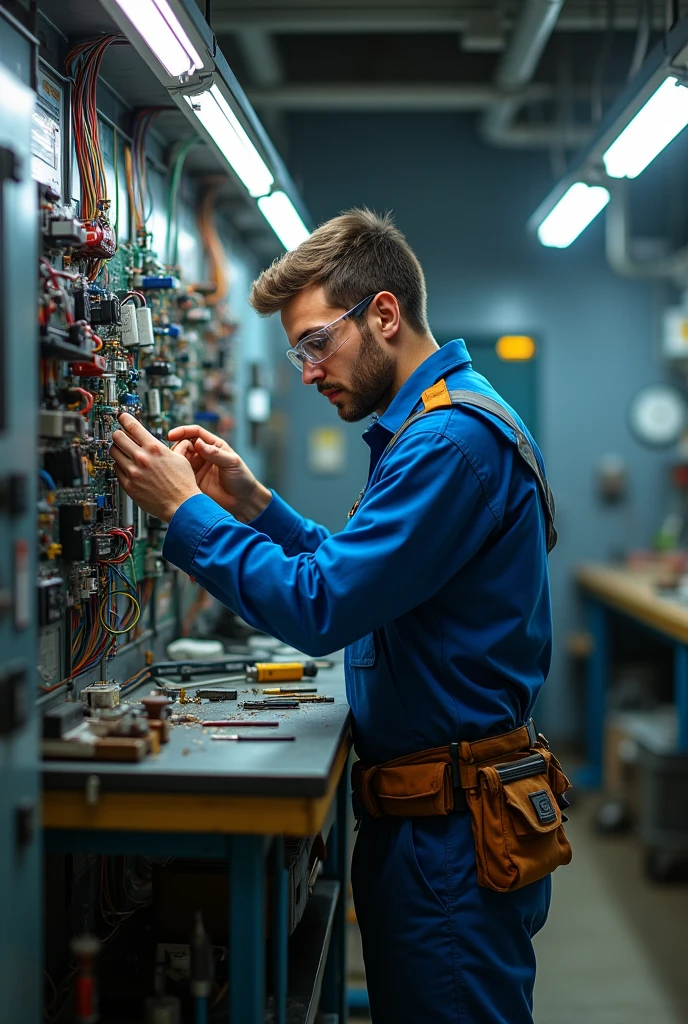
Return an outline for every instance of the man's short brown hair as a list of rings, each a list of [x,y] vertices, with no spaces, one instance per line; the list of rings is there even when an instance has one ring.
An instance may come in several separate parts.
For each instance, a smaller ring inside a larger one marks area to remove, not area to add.
[[[285,254],[264,271],[252,285],[250,303],[261,316],[275,313],[304,288],[322,284],[328,302],[331,306],[348,310],[372,293],[389,290],[397,298],[404,318],[414,331],[421,332],[428,330],[425,279],[419,262],[403,235],[395,226],[390,213],[380,216],[365,208],[349,210],[319,226],[309,238],[292,251]]]

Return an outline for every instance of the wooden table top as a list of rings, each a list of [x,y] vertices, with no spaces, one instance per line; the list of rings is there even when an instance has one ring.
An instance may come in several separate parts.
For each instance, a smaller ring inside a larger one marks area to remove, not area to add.
[[[581,588],[607,605],[636,619],[672,639],[688,644],[688,604],[669,593],[664,595],[657,588],[658,569],[633,570],[601,564],[588,563],[579,566],[575,572],[575,579]]]

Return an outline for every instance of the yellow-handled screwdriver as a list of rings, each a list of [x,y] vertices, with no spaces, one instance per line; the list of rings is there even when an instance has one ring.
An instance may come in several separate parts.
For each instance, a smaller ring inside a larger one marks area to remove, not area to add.
[[[262,683],[285,682],[296,682],[306,677],[314,677],[319,670],[314,661],[307,661],[303,663],[294,662],[290,663],[257,663],[246,667],[244,673],[228,675],[215,680],[216,683],[236,683],[245,681]]]
[[[281,682],[293,682],[298,681],[305,677],[315,677],[318,672],[318,667],[314,661],[307,661],[303,663],[295,662],[273,663],[257,663],[246,668],[246,678],[262,683]]]

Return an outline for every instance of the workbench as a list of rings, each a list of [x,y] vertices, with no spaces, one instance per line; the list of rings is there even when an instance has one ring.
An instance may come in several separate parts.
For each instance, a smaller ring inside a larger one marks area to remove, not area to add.
[[[226,859],[229,866],[229,1011],[231,1024],[312,1024],[320,1005],[329,1024],[346,1021],[345,965],[346,827],[349,791],[347,765],[351,745],[349,709],[345,698],[343,665],[337,660],[333,668],[321,670],[316,679],[319,693],[336,697],[333,704],[305,704],[294,710],[250,712],[238,707],[244,699],[256,699],[256,683],[240,687],[237,702],[190,704],[183,708],[205,719],[264,718],[280,720],[279,731],[296,737],[295,742],[219,742],[209,739],[214,730],[195,724],[174,726],[160,753],[135,764],[76,761],[46,761],[43,765],[43,818],[46,850],[58,852]],[[327,832],[327,861],[292,940],[299,939],[298,955],[290,955],[287,920],[287,874],[284,868],[284,836],[309,836]],[[272,873],[272,993],[268,1001],[265,959],[266,914],[265,871]],[[126,698],[132,702],[149,691],[150,682]],[[241,734],[254,735],[278,730],[244,728]]]
[[[678,723],[678,750],[688,752],[688,603],[657,591],[656,573],[635,571],[603,565],[585,564],[576,569],[575,578],[585,598],[589,630],[594,643],[587,662],[586,685],[586,728],[587,764],[575,779],[581,785],[598,788],[601,783],[607,691],[610,668],[609,611],[626,617],[672,647],[674,654],[674,698]]]

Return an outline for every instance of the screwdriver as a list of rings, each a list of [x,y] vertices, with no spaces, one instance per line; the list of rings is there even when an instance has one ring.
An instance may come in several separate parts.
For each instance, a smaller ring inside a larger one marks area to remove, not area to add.
[[[251,736],[235,734],[215,734],[210,737],[211,740],[226,741],[252,742],[271,741],[281,742],[282,741],[294,741],[296,736],[274,735],[275,734]]]
[[[303,695],[296,693],[282,695],[281,697],[266,697],[264,703],[268,705],[274,706],[276,702],[283,700],[295,700],[298,704],[313,703],[335,703],[335,698],[331,696],[312,694],[305,694]]]
[[[317,687],[305,687],[298,687],[300,688],[285,687],[263,688],[263,695],[278,695],[290,697],[294,696],[298,696],[302,694],[317,694]]]
[[[270,721],[255,719],[253,720],[217,720],[215,721],[209,720],[202,722],[202,726],[207,727],[262,727],[264,728],[279,727],[279,721]]]
[[[298,681],[303,678],[316,676],[322,664],[312,660],[301,662],[259,662],[251,663],[245,659],[227,658],[210,663],[163,663],[151,667],[151,674],[155,677],[162,675],[171,676],[180,676],[185,680],[195,676],[211,675],[215,673],[242,673],[236,676],[236,680],[254,679],[260,682]],[[233,675],[224,678],[234,679]]]
[[[296,709],[300,706],[298,700],[292,699],[273,698],[269,700],[257,701],[243,701],[243,708],[246,710],[268,710]]]
[[[295,682],[300,680],[305,676],[314,676],[317,672],[317,667],[313,661],[303,663],[257,663],[251,666],[247,666],[243,674],[237,675],[228,675],[222,679],[223,683],[254,682],[264,683],[277,682]]]

